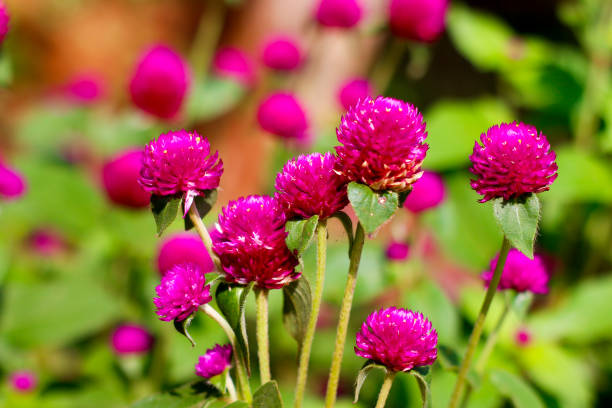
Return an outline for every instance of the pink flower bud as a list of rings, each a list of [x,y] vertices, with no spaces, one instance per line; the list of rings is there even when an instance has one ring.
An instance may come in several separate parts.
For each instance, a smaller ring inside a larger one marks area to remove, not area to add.
[[[132,324],[125,324],[116,328],[112,334],[111,339],[111,344],[113,349],[116,353],[121,355],[128,354],[140,354],[145,353],[151,349],[154,340],[152,335],[143,326]]]
[[[18,371],[10,374],[10,384],[14,390],[20,393],[27,393],[32,392],[36,388],[37,384],[37,379],[36,375],[32,372],[28,371]]]
[[[316,11],[316,18],[321,26],[343,28],[351,28],[358,24],[362,16],[362,8],[358,1],[354,0],[321,0]]]
[[[286,139],[303,140],[307,137],[308,123],[305,112],[295,96],[289,93],[278,92],[270,95],[261,102],[257,114],[257,118],[260,125],[264,130],[275,135]]]
[[[0,199],[7,199],[7,200],[19,198],[24,194],[27,188],[25,180],[20,174],[0,163]]]
[[[256,75],[253,61],[247,54],[238,48],[230,47],[226,47],[218,50],[215,55],[212,62],[213,72],[220,77],[224,77],[233,79],[247,87],[253,86],[256,80]]]
[[[386,258],[392,261],[405,261],[408,257],[410,252],[410,248],[408,244],[402,242],[394,241],[387,246],[385,252]]]
[[[374,91],[372,86],[366,78],[354,78],[344,83],[340,88],[338,96],[340,102],[346,110],[355,105],[360,101],[372,96]]]
[[[150,194],[144,190],[138,182],[142,165],[143,154],[141,150],[128,150],[118,154],[104,164],[102,171],[103,184],[106,194],[110,201],[118,205],[130,208],[144,208],[149,206],[150,200]]]
[[[445,18],[448,5],[448,0],[391,0],[389,11],[389,22],[392,33],[399,37],[421,42],[432,42],[436,40],[444,30],[445,26]]]
[[[214,266],[210,256],[206,248],[200,238],[190,233],[178,233],[171,236],[164,241],[159,250],[157,261],[159,273],[163,275],[170,269],[176,265],[184,263],[193,263],[199,266],[201,270],[204,274],[212,272]]]
[[[497,290],[504,290],[511,289],[517,292],[522,292],[529,291],[536,294],[544,294],[548,293],[548,284],[549,276],[543,261],[539,255],[535,255],[534,259],[530,259],[518,250],[513,247],[509,252],[506,260],[499,285]],[[489,269],[483,273],[481,277],[487,287],[492,279],[499,255],[496,255],[491,262]]]
[[[265,66],[272,69],[283,71],[291,71],[299,67],[302,62],[302,53],[297,43],[293,38],[286,36],[279,36],[267,42],[264,47],[262,54],[262,60]]]
[[[429,209],[434,208],[441,204],[445,197],[445,188],[443,180],[437,173],[425,171],[420,179],[413,184],[413,189],[409,194],[404,203],[404,207],[410,211],[415,213],[419,213]]]

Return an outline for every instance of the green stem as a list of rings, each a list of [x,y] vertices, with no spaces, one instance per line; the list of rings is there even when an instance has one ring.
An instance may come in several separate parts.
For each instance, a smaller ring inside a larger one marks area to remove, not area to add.
[[[380,390],[378,399],[375,408],[384,408],[387,399],[395,376],[396,372],[389,371],[386,375],[384,381]]]
[[[395,38],[396,37],[391,37],[388,46],[383,47],[383,54],[373,68],[370,77],[375,88],[380,94],[384,94],[388,87],[398,66],[402,59],[406,46],[406,42]]]
[[[465,355],[460,366],[456,384],[451,397],[449,408],[457,408],[460,402],[461,396],[473,358],[473,356],[480,339],[484,325],[485,319],[497,289],[506,260],[509,251],[511,246],[506,237],[504,236],[496,267],[491,281],[487,290],[486,294],[469,340]]]
[[[223,1],[219,0],[209,0],[201,17],[195,37],[191,48],[190,59],[193,71],[195,75],[203,79],[205,78],[211,61],[224,25],[226,8]]]
[[[263,385],[271,380],[270,367],[268,320],[268,290],[264,288],[255,288],[256,300],[256,334],[258,350],[258,354],[261,382]]]
[[[237,400],[236,388],[235,387],[229,371],[225,372],[226,377],[225,382],[226,380],[226,387],[230,397],[230,402],[233,402]]]
[[[205,246],[208,251],[211,258],[219,270],[222,270],[219,258],[217,256],[213,251],[212,248],[213,243],[210,235],[201,218],[195,205],[193,203],[188,211],[188,215]]]
[[[327,233],[326,220],[319,221],[316,232],[317,240],[317,266],[315,284],[315,289],[311,307],[310,317],[306,331],[300,350],[299,362],[294,405],[295,408],[299,408],[302,406],[307,380],[310,355],[315,332],[318,319],[323,292],[326,266],[326,247]]]
[[[327,387],[325,407],[330,408],[334,406],[336,398],[342,360],[346,339],[352,303],[356,285],[356,279],[364,243],[364,230],[361,224],[358,222],[350,254],[350,262],[347,280],[344,295],[341,306],[334,350]]]

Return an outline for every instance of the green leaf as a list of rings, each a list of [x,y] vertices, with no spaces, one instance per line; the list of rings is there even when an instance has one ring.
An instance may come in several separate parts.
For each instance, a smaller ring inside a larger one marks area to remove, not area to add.
[[[533,249],[537,231],[538,223],[540,216],[540,204],[537,195],[531,194],[527,197],[506,201],[501,198],[494,200],[494,214],[506,237],[513,246],[531,259],[533,259]]]
[[[355,386],[354,400],[353,403],[357,403],[359,398],[360,391],[364,383],[367,376],[372,369],[382,369],[386,374],[387,370],[386,367],[377,363],[372,360],[367,360],[359,371],[356,379]]]
[[[438,344],[438,361],[443,368],[447,370],[453,371],[457,371],[460,363],[461,362],[461,358],[458,353],[455,349],[449,346],[442,344]]]
[[[511,400],[515,408],[544,408],[544,405],[535,390],[521,378],[506,371],[500,370],[492,370],[489,374],[490,381],[498,390],[502,394]]]
[[[421,395],[422,401],[422,408],[427,408],[431,407],[431,392],[430,388],[431,382],[431,375],[429,367],[418,367],[410,371],[410,374],[415,377],[417,381]]]
[[[365,185],[353,182],[348,185],[348,197],[358,218],[363,226],[366,233],[370,234],[374,232],[384,223],[390,219],[397,209],[399,205],[399,201],[398,194],[390,191],[384,192],[375,192]]]
[[[8,87],[11,83],[13,79],[13,67],[11,59],[9,55],[5,52],[0,52],[0,87]]]
[[[209,76],[205,82],[198,81],[194,84],[193,89],[188,97],[186,108],[187,115],[190,121],[206,121],[222,115],[228,112],[238,104],[242,100],[246,93],[244,87],[234,80]]]
[[[346,232],[349,242],[348,252],[351,253],[354,237],[352,222],[351,218],[343,211],[340,211],[331,216],[336,218],[340,221]]]
[[[307,249],[312,242],[319,219],[318,215],[314,215],[308,219],[300,220],[293,220],[286,222],[285,229],[288,233],[286,240],[287,246],[292,253],[296,249],[300,255]]]
[[[192,205],[195,205],[198,211],[199,217],[204,218],[208,214],[217,200],[218,193],[216,189],[214,190],[209,190],[203,195],[199,195],[195,197]],[[189,230],[194,227],[194,226],[189,216],[185,216],[184,219],[185,231]]]
[[[196,406],[196,404],[201,403],[208,399],[213,399],[221,397],[221,392],[215,387],[208,382],[201,380],[174,389],[167,393],[150,396],[133,404],[131,408],[191,408]]]
[[[192,322],[195,316],[195,313],[180,322],[176,318],[173,322],[176,331],[183,335],[188,339],[192,346],[193,347],[197,346],[191,335],[189,334],[188,329]]]
[[[240,401],[236,401],[224,407],[227,408],[249,408],[249,406],[246,402]]]
[[[312,300],[310,285],[304,274],[300,278],[283,287],[283,323],[291,335],[298,343],[300,347],[305,334],[310,316]]]
[[[253,396],[253,401],[252,408],[282,408],[283,406],[281,396],[279,391],[278,386],[276,381],[271,381],[264,384],[257,390],[255,392]]]
[[[181,197],[173,196],[167,196],[151,195],[151,208],[157,227],[157,232],[160,236],[167,227],[171,225],[171,224],[177,216],[180,205]]]

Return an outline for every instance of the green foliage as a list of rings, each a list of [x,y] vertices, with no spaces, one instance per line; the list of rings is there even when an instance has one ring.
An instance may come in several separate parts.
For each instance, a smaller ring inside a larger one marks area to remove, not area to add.
[[[298,343],[300,347],[305,336],[312,307],[312,299],[311,288],[306,276],[302,275],[300,279],[294,281],[283,287],[283,322],[291,335]]]
[[[151,396],[137,402],[130,407],[134,408],[192,408],[208,399],[221,397],[221,392],[207,381],[197,381],[174,389],[170,392]]]
[[[232,109],[237,106],[246,94],[244,86],[237,82],[231,79],[212,77],[207,77],[206,81],[197,80],[193,86],[191,93],[188,98],[186,110],[188,118],[192,121],[207,121],[227,113]]]
[[[494,213],[497,221],[511,245],[523,253],[531,259],[533,259],[533,248],[537,231],[538,223],[540,216],[540,204],[537,195],[531,194],[527,197],[508,201],[501,199],[494,200]]]
[[[189,335],[188,329],[192,322],[196,314],[194,314],[179,322],[176,318],[173,322],[175,328],[178,333],[186,337],[192,346],[192,347],[196,347],[196,343],[190,334]]]
[[[520,377],[503,370],[492,370],[489,374],[490,379],[494,386],[499,390],[501,394],[511,400],[515,408],[544,408],[544,405],[541,400],[536,391]]]
[[[419,367],[410,371],[410,375],[412,375],[417,381],[419,388],[421,396],[422,402],[422,408],[431,408],[431,391],[430,387],[431,383],[431,371],[429,367]]]
[[[282,408],[283,405],[279,389],[276,381],[271,381],[262,385],[253,395],[253,401],[252,408]]]
[[[194,197],[193,204],[191,205],[195,205],[197,210],[200,217],[203,218],[209,213],[216,202],[218,194],[216,189],[214,190],[207,190],[205,194]],[[184,219],[185,231],[189,230],[194,227],[194,226],[189,216],[185,216]]]
[[[151,208],[157,228],[157,233],[160,237],[164,231],[170,226],[177,216],[182,198],[180,196],[170,195],[167,196],[151,195]]]
[[[359,371],[356,380],[355,385],[354,398],[353,402],[356,403],[358,402],[361,389],[369,373],[374,369],[378,369],[384,371],[386,374],[387,370],[386,367],[377,363],[372,360],[367,360]]]
[[[399,199],[397,193],[391,191],[381,192],[376,192],[365,185],[354,182],[348,184],[348,194],[349,200],[366,233],[370,234],[375,232],[378,228],[390,219],[398,208]]]
[[[299,220],[291,220],[286,223],[285,228],[288,233],[286,240],[287,246],[290,251],[297,251],[300,256],[311,244],[318,224],[318,214],[307,219]]]

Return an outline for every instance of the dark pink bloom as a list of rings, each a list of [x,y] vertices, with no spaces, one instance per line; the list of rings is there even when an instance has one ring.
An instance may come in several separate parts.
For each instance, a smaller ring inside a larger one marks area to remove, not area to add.
[[[6,6],[1,2],[0,3],[0,45],[3,42],[9,30],[9,25],[10,17],[7,10]]]
[[[383,365],[390,371],[409,371],[416,367],[434,364],[437,357],[437,347],[438,336],[430,321],[421,314],[410,310],[391,307],[393,308],[381,309],[370,314],[357,334],[356,339],[355,353],[359,356],[373,360],[377,363]]]
[[[77,104],[89,104],[97,101],[105,94],[104,83],[101,77],[90,75],[82,75],[74,78],[63,87],[63,91],[64,97]]]
[[[407,259],[409,255],[410,251],[409,245],[403,242],[396,241],[392,241],[387,247],[385,251],[386,258],[392,261],[403,261]]]
[[[103,184],[106,194],[110,201],[118,205],[130,208],[141,208],[148,207],[150,202],[150,194],[144,190],[139,183],[139,179],[142,166],[143,152],[140,150],[127,150],[116,155],[104,164],[102,171]]]
[[[421,114],[413,105],[396,99],[379,97],[374,100],[368,97],[352,107],[348,111],[342,118],[336,133],[341,146],[336,147],[338,159],[336,170],[350,180],[370,186],[374,190],[381,191],[390,190],[398,192],[409,191],[422,174],[421,166],[429,146],[424,143],[427,136],[426,127]]]
[[[217,152],[211,155],[208,139],[200,136],[195,131],[189,132],[182,130],[161,134],[157,140],[152,140],[145,148],[143,163],[140,175],[140,183],[144,190],[152,194],[164,196],[178,194],[182,194],[185,202],[184,207],[185,213],[189,210],[195,196],[204,195],[210,190],[216,189],[219,185],[221,176],[223,172],[223,164]]]
[[[170,119],[176,116],[182,105],[190,83],[190,77],[187,64],[180,55],[168,47],[161,45],[157,45],[147,51],[141,58],[129,84],[129,88],[132,100],[137,107],[154,116],[164,119]]]
[[[373,89],[367,78],[354,78],[344,83],[341,87],[338,96],[341,104],[346,110],[373,94]]]
[[[57,232],[51,229],[45,229],[41,228],[34,231],[30,234],[27,240],[28,245],[33,251],[42,256],[52,256],[62,252],[67,249],[67,244],[62,236]]]
[[[279,36],[268,41],[265,45],[262,54],[262,60],[265,66],[272,69],[283,71],[290,71],[296,69],[301,65],[303,57],[299,46],[296,40],[287,36]]]
[[[362,16],[362,8],[358,1],[354,0],[321,0],[316,11],[316,18],[319,23],[320,24],[327,27],[350,28],[358,24]]]
[[[521,123],[514,122],[510,124],[504,123],[490,127],[480,138],[482,145],[476,142],[471,156],[472,166],[470,170],[477,178],[471,181],[471,187],[483,196],[480,202],[502,197],[506,201],[526,194],[547,191],[557,176],[556,154],[551,149],[545,135],[537,131],[535,127]]]
[[[162,278],[160,284],[156,288],[157,298],[154,298],[154,303],[157,308],[156,313],[160,316],[160,320],[168,321],[175,320],[181,321],[184,320],[196,311],[202,305],[211,301],[210,290],[210,286],[206,285],[205,276],[199,267],[195,264],[188,263],[176,265],[169,269]]]
[[[111,345],[114,351],[119,354],[140,354],[145,353],[151,349],[154,340],[152,335],[143,326],[132,324],[126,324],[120,326],[115,329],[111,336]]]
[[[285,230],[286,216],[282,208],[274,198],[266,196],[248,196],[230,202],[220,213],[216,229],[211,232],[213,243],[213,251],[219,256],[223,269],[226,281],[243,285],[253,282],[261,288],[278,289],[300,277],[301,273],[294,270],[299,261],[288,248],[285,241],[287,234]]]
[[[20,393],[27,393],[33,391],[37,385],[38,382],[37,377],[33,372],[27,371],[18,371],[10,374],[10,383],[14,390]]]
[[[524,347],[530,344],[532,339],[532,336],[530,331],[525,328],[521,328],[516,332],[515,339],[516,342],[518,346]]]
[[[279,92],[270,95],[262,101],[258,109],[257,118],[260,125],[265,131],[286,139],[294,139],[301,140],[307,137],[308,123],[304,110],[294,95],[289,93]]]
[[[213,271],[214,267],[213,263],[209,254],[201,239],[193,234],[187,233],[178,233],[171,236],[164,241],[159,250],[157,259],[158,269],[161,275],[164,275],[169,269],[178,264],[185,263],[193,263],[199,266],[202,272],[205,274]]]
[[[325,219],[344,208],[348,203],[346,179],[335,172],[334,168],[336,159],[332,153],[321,154],[316,152],[312,154],[300,156],[287,162],[276,178],[275,187],[278,192],[275,196],[279,203],[286,211],[288,218],[298,217],[303,218],[309,218],[315,215],[319,215],[320,219]]]
[[[231,367],[232,347],[229,343],[223,346],[217,344],[214,348],[208,349],[204,355],[200,356],[198,362],[195,367],[195,371],[197,375],[208,379],[220,374],[221,374]]]
[[[505,263],[498,289],[499,290],[513,289],[518,292],[530,291],[536,294],[544,294],[548,293],[548,284],[549,276],[545,266],[540,256],[536,255],[531,259],[513,247],[509,252]],[[485,271],[481,276],[487,287],[492,279],[499,255],[496,255],[491,262],[489,270]]]
[[[404,203],[404,207],[412,212],[417,213],[436,207],[441,204],[445,197],[445,187],[442,178],[436,173],[428,171],[425,171],[420,179],[414,183],[412,190]]]
[[[226,47],[218,50],[213,59],[212,65],[214,73],[219,76],[233,79],[245,86],[249,87],[253,85],[256,79],[254,64],[250,57],[240,49],[231,47]]]
[[[392,33],[399,37],[421,42],[432,42],[436,40],[444,30],[445,26],[446,13],[448,6],[448,0],[391,0],[389,11],[389,22]]]
[[[3,165],[0,160],[0,199],[15,199],[21,197],[25,193],[27,186],[24,178],[18,173],[12,169]]]

